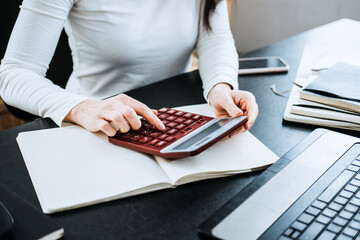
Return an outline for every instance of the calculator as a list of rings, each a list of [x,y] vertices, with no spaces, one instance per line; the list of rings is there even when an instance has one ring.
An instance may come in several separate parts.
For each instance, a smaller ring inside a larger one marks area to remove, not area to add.
[[[196,155],[203,151],[214,144],[221,139],[235,131],[245,124],[248,117],[244,116],[233,118],[224,118],[218,119],[198,114],[173,109],[164,107],[158,110],[158,118],[162,121],[166,128],[163,132],[159,130],[142,117],[141,120],[142,124],[140,129],[136,130],[131,130],[126,133],[117,132],[114,136],[108,138],[111,143],[127,148],[138,151],[151,154],[172,160]]]

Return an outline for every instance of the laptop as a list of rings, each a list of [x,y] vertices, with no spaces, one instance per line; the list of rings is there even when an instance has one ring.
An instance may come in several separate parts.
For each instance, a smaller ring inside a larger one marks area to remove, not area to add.
[[[221,239],[360,239],[360,138],[354,137],[324,129],[317,129],[282,157],[210,217],[200,226],[199,235],[204,238]]]

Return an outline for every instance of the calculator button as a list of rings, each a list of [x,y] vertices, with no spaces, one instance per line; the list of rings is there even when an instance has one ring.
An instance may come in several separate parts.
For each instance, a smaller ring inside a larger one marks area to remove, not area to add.
[[[154,145],[160,141],[161,140],[155,139],[151,140],[149,143],[150,145]]]
[[[187,128],[181,129],[181,133],[186,134],[191,131],[194,130],[194,129],[190,127],[185,127]]]
[[[176,111],[172,109],[171,109],[166,112],[166,113],[171,115],[175,113],[176,113]]]
[[[187,114],[183,115],[183,117],[190,118],[195,114],[189,113],[185,113]]]
[[[178,125],[176,122],[171,122],[166,125],[167,126],[169,127],[172,128]]]
[[[166,132],[169,134],[174,134],[179,130],[175,129],[172,129]]]
[[[127,139],[128,139],[134,134],[130,133],[125,133],[127,134],[122,135],[122,138]]]
[[[146,136],[142,138],[139,140],[139,142],[144,143],[145,143],[151,140],[152,138]]]
[[[148,122],[144,122],[143,127],[145,128],[149,128],[153,126]]]
[[[200,115],[196,115],[192,117],[192,119],[197,120],[198,120],[202,117]]]
[[[171,121],[166,120],[162,120],[162,123],[165,125]]]
[[[177,118],[174,116],[170,116],[166,118],[166,120],[173,121]]]
[[[168,117],[170,115],[164,114],[162,114],[157,117],[160,119],[164,119]]]
[[[166,139],[164,140],[169,142],[175,139],[175,137],[170,136],[166,138],[164,138]]]
[[[155,126],[151,125],[148,127],[150,130],[157,130],[157,128]]]
[[[135,134],[129,139],[137,141],[138,140],[144,136],[139,134]]]
[[[206,120],[202,119],[201,119],[197,121],[198,123],[202,124],[206,123]]]
[[[183,122],[184,124],[189,125],[193,123],[194,121],[190,119],[186,120],[188,121]]]
[[[164,141],[161,141],[157,143],[156,146],[159,147],[160,147],[166,144],[168,142]]]
[[[162,108],[157,111],[159,112],[164,113],[169,110],[168,109],[168,108]]]
[[[185,112],[179,111],[173,115],[180,116],[181,116],[185,114]]]
[[[182,129],[187,126],[187,125],[180,123],[182,124],[180,124],[174,128],[181,129]]]
[[[167,134],[163,134],[161,135],[157,138],[162,140],[166,138],[167,137],[169,136]]]
[[[181,123],[185,121],[187,119],[180,117],[176,119],[175,118],[175,122]]]
[[[162,133],[156,132],[151,132],[148,136],[156,138],[154,137],[156,137],[160,135]]]
[[[145,130],[140,130],[139,133],[143,135],[149,135],[147,134],[151,133],[151,131],[147,129],[143,129]]]

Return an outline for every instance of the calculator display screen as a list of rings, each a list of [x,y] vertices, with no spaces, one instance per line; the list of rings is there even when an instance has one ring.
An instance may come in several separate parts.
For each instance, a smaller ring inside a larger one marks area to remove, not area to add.
[[[216,131],[220,129],[232,120],[233,119],[217,119],[219,120],[215,122],[211,125],[204,129],[200,132],[187,140],[184,142],[173,148],[173,150],[183,150],[187,149],[192,146],[195,145],[201,144],[204,141],[209,139],[207,137]]]

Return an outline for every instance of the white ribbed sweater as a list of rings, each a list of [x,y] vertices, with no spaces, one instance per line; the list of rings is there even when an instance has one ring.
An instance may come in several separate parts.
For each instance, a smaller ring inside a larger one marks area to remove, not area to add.
[[[204,31],[202,23],[202,6],[200,0],[24,0],[4,57],[0,67],[0,96],[9,104],[43,117],[51,117],[59,126],[70,110],[85,99],[100,99],[164,79],[190,70],[192,52],[195,48],[199,59],[199,70],[203,82],[205,99],[214,84],[225,82],[237,89],[237,54],[228,21],[226,1],[221,1],[210,19],[212,32]],[[73,59],[73,72],[65,89],[55,86],[45,75],[57,44],[61,31],[64,27],[68,36]]]

